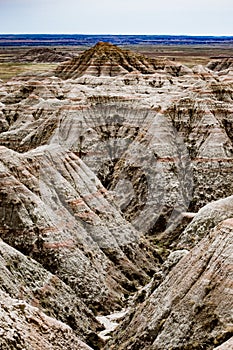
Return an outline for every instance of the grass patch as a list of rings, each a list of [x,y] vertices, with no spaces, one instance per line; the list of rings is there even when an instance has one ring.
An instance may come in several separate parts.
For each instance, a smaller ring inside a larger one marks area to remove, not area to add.
[[[45,63],[23,63],[7,62],[4,62],[0,63],[0,79],[4,81],[7,81],[11,79],[11,78],[23,73],[28,72],[42,73],[50,70],[56,68],[57,64]]]

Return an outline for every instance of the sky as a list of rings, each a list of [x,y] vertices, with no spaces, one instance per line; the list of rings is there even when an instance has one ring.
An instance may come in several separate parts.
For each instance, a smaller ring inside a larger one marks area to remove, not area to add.
[[[0,0],[0,34],[19,33],[50,33],[103,34],[168,34],[209,35],[233,35],[233,0]]]

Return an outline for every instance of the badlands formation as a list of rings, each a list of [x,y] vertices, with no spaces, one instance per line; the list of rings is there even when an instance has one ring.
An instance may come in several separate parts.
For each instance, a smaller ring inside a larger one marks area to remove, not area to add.
[[[71,349],[157,350],[214,349],[225,350],[233,348],[233,137],[233,62],[231,58],[214,59],[206,66],[187,67],[175,61],[158,58],[152,58],[105,43],[99,44],[75,57],[50,52],[30,51],[28,60],[39,62],[46,60],[60,62],[55,69],[44,73],[19,75],[6,82],[0,81],[0,301],[0,348],[4,350]],[[108,332],[101,321],[105,316],[121,311],[115,330]]]

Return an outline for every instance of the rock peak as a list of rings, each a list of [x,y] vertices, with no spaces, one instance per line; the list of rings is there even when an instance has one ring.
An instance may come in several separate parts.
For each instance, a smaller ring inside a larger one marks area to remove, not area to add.
[[[155,70],[151,60],[148,58],[132,51],[123,49],[107,42],[98,42],[95,46],[87,50],[79,56],[59,66],[56,70],[55,75],[64,79],[77,78],[85,74],[95,76],[116,76],[126,74],[134,71],[146,74],[150,74],[155,72]]]
[[[177,76],[187,69],[186,67],[168,60],[161,60],[149,58],[143,55],[130,50],[123,49],[108,42],[98,42],[96,45],[82,53],[81,55],[59,65],[55,71],[55,75],[63,79],[75,79],[84,75],[89,75],[98,77],[101,76],[108,76],[112,77],[126,74],[132,72],[143,74],[152,74],[160,70],[164,70],[169,74]]]
[[[101,41],[97,43],[91,48],[84,53],[87,53],[90,49],[90,51],[95,52],[104,52],[108,53],[113,52],[121,52],[123,55],[125,50],[124,50],[119,47],[108,42],[103,42]]]
[[[105,47],[103,46],[110,47],[116,47],[114,48],[118,47],[108,42],[99,41],[94,47]]]

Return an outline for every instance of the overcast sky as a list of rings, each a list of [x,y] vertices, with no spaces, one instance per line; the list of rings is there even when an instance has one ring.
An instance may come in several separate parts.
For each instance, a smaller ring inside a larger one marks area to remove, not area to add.
[[[0,33],[68,33],[113,34],[192,34],[233,35],[233,0],[117,0],[0,0]]]

